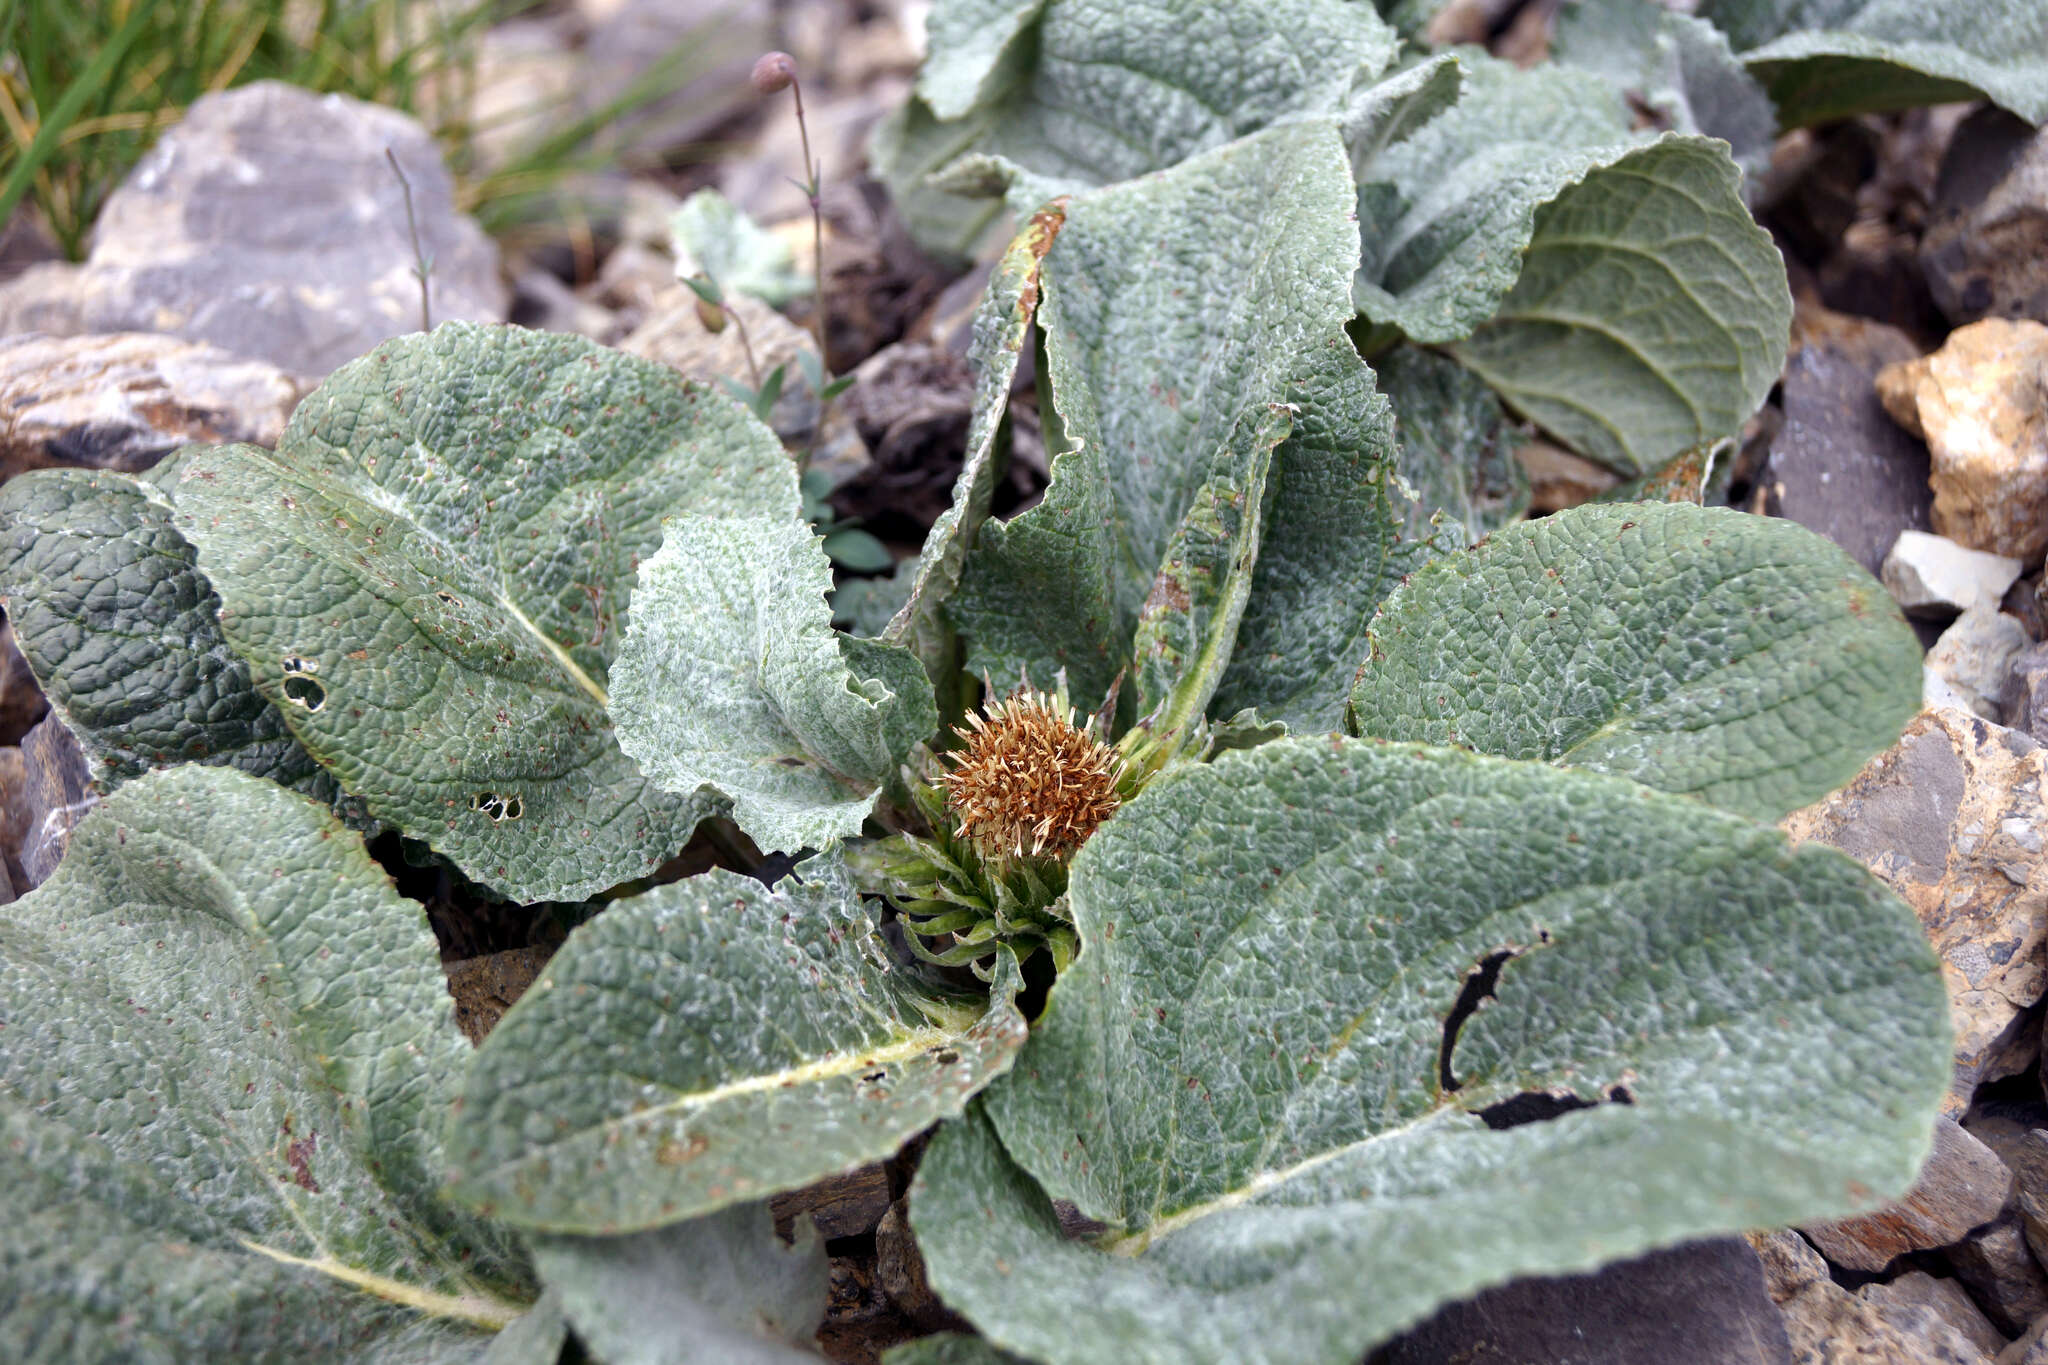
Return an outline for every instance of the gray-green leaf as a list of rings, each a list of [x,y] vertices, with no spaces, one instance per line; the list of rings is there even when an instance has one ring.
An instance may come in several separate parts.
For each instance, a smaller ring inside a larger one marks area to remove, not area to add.
[[[968,552],[989,512],[999,475],[998,446],[1018,365],[1033,333],[1041,290],[1042,262],[1064,223],[1064,209],[1054,207],[1034,216],[997,262],[976,315],[969,358],[975,373],[975,390],[965,456],[949,508],[932,525],[920,554],[909,597],[889,624],[883,638],[909,647],[935,681],[957,676],[957,642],[944,607],[959,585]]]
[[[831,587],[831,566],[807,524],[786,517],[679,517],[668,523],[662,548],[642,565],[623,648],[614,668],[611,707],[620,743],[658,788],[686,796],[707,787],[731,799],[734,819],[764,849],[822,848],[859,831],[880,789],[939,724],[930,683],[907,649],[834,633],[825,594]]]
[[[0,1254],[0,1354],[11,1360],[475,1358],[482,1341],[458,1329],[511,1321],[530,1292],[517,1256],[495,1233],[437,1197],[442,1160],[437,1128],[466,1055],[425,919],[328,811],[269,782],[224,768],[183,765],[126,783],[77,829],[68,856],[48,882],[0,916],[0,1210],[9,1230]]]
[[[218,626],[219,599],[196,566],[192,547],[174,530],[169,507],[134,479],[113,472],[67,469],[31,471],[0,486],[0,587],[17,642],[66,726],[78,737],[101,782],[112,785],[155,768],[186,762],[229,765],[331,801],[334,785],[299,744],[276,709],[254,689],[247,664],[228,649]]]
[[[604,1365],[791,1365],[820,1358],[809,1348],[826,1311],[829,1266],[822,1241],[807,1223],[800,1225],[795,1247],[781,1244],[765,1202],[734,1206],[676,1226],[612,1237],[534,1236],[531,1240],[536,1267],[552,1292],[557,1293],[581,1343]]]
[[[453,859],[467,874],[518,900],[575,899],[649,872],[680,847],[711,802],[654,789],[614,741],[604,693],[636,567],[658,548],[661,518],[673,512],[793,515],[796,477],[774,436],[730,402],[665,369],[571,336],[451,323],[429,335],[400,338],[338,371],[300,405],[275,454],[247,446],[188,452],[175,489],[176,522],[221,598],[220,630],[306,749],[375,815]]]
[[[1287,739],[1167,774],[1096,834],[1074,862],[1070,898],[1085,949],[1056,985],[1015,1070],[984,1099],[989,1117],[944,1128],[925,1156],[910,1206],[936,1289],[998,1344],[1055,1365],[1167,1361],[1343,1365],[1441,1303],[1513,1276],[1575,1270],[1690,1237],[1866,1209],[1906,1189],[1916,1174],[1949,1072],[1950,1022],[1937,966],[1913,914],[1852,861],[1738,817],[1609,776],[1449,751],[1319,738]],[[1052,1198],[1110,1226],[1092,1245],[1062,1235]],[[1488,987],[1468,1018],[1457,1008],[1477,972]]]
[[[1164,0],[1049,0],[1034,5],[983,0],[943,0],[930,25],[932,49],[917,97],[878,140],[882,176],[901,197],[950,161],[971,153],[999,155],[1044,182],[1077,189],[1133,179],[1291,118],[1338,115],[1356,83],[1381,71],[1394,57],[1398,40],[1369,6],[1336,0],[1276,0],[1256,6],[1190,5]]]
[[[1740,174],[1720,142],[1669,134],[1597,171],[1538,210],[1518,280],[1493,315],[1450,350],[1523,414],[1591,457],[1626,475],[1653,471],[1685,451],[1735,436],[1778,380],[1788,344],[1791,302],[1781,257],[1739,198]]]
[[[1518,433],[1487,386],[1462,367],[1435,353],[1402,345],[1373,363],[1379,384],[1393,406],[1400,447],[1399,474],[1419,495],[1410,513],[1409,535],[1427,534],[1422,518],[1440,510],[1473,541],[1521,518],[1530,506],[1531,492],[1527,477],[1512,450]]]
[[[799,869],[808,881],[771,890],[719,871],[623,901],[575,931],[538,981],[491,1032],[474,1060],[451,1136],[457,1197],[515,1225],[562,1232],[615,1233],[661,1226],[800,1185],[889,1153],[919,1129],[962,1110],[967,1098],[1008,1067],[1024,1038],[1013,958],[989,1005],[938,1007],[920,998],[871,937],[873,928],[840,868],[812,861]]]
[[[1662,115],[1669,129],[1719,138],[1729,143],[1731,154],[1747,175],[1745,191],[1753,191],[1756,177],[1766,168],[1777,131],[1777,112],[1768,95],[1737,59],[1725,35],[1703,19],[1630,0],[1574,0],[1559,14],[1552,52],[1558,61],[1592,71]]]
[[[1836,788],[1891,742],[1919,707],[1921,675],[1917,642],[1883,588],[1834,545],[1791,522],[1681,503],[1585,506],[1499,532],[1481,546],[1427,567],[1388,599],[1352,695],[1355,732],[1376,738],[1457,744],[1500,755],[1596,768],[1772,821]]]
[[[679,253],[726,292],[748,294],[777,306],[809,293],[813,282],[794,266],[794,252],[787,241],[762,228],[715,189],[707,187],[694,192],[670,217],[670,231]]]
[[[1344,214],[1352,192],[1340,139],[1330,122],[1299,122],[1240,140],[1154,176],[1076,197],[1044,262],[1041,311],[1052,396],[1068,448],[1055,453],[1052,484],[1041,505],[1009,522],[983,525],[950,612],[971,642],[970,665],[1007,687],[1026,672],[1041,684],[1064,668],[1076,702],[1092,709],[1132,658],[1142,617],[1166,653],[1145,663],[1152,700],[1187,677],[1205,701],[1228,655],[1240,578],[1228,567],[1263,513],[1262,467],[1292,426],[1303,385],[1337,386],[1364,371],[1343,332],[1355,239]],[[1169,563],[1169,549],[1192,538],[1203,552]]]
[[[2048,11],[2036,0],[1705,0],[1698,13],[1725,30],[1751,71],[1761,79],[1777,104],[1783,126],[1795,127],[1868,113],[1986,97],[2034,123],[2048,118]]]

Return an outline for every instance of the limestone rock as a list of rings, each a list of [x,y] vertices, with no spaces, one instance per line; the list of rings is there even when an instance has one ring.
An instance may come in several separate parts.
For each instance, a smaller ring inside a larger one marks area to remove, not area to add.
[[[1943,617],[1976,604],[1995,605],[2024,569],[2019,560],[1964,548],[1948,538],[1908,529],[1900,534],[1882,563],[1881,577],[1892,597],[1908,615]]]
[[[1757,1254],[1739,1237],[1695,1242],[1655,1252],[1583,1275],[1521,1278],[1442,1308],[1431,1318],[1368,1357],[1368,1365],[1440,1365],[1445,1361],[1513,1362],[1517,1365],[1734,1365],[1775,1365],[1793,1360],[1785,1328],[1771,1301]]]
[[[2004,1349],[1996,1359],[1997,1365],[2048,1365],[2048,1316],[2036,1322],[2024,1333]]]
[[[2048,1130],[2031,1129],[2010,1147],[2008,1157],[2014,1177],[2015,1199],[2021,1226],[2028,1245],[2038,1259],[2048,1256]]]
[[[1796,1365],[1989,1365],[1993,1358],[1933,1310],[1918,1304],[1883,1304],[1853,1294],[1827,1279],[1814,1282],[1780,1306]]]
[[[1925,657],[1925,668],[1939,675],[1968,711],[1998,723],[2006,719],[2003,702],[2015,663],[2031,642],[2023,625],[2014,618],[1982,603],[1970,607],[1950,625]]]
[[[1958,129],[1943,160],[1930,224],[1920,244],[1920,263],[1936,303],[1953,322],[1964,323],[1988,316],[2025,317],[2048,324],[2048,133],[1997,107],[1980,107]]]
[[[1789,518],[1832,540],[1875,576],[1901,531],[1925,531],[1929,526],[1928,454],[1923,446],[1888,419],[1873,390],[1875,376],[1884,365],[1913,358],[1918,350],[1904,332],[1881,323],[1831,312],[1802,298],[1795,306],[1793,345],[1783,377],[1783,421],[1769,441],[1767,458],[1756,479],[1764,514]]]
[[[582,112],[597,111],[638,81],[654,80],[662,96],[610,122],[604,139],[617,160],[644,165],[685,144],[703,140],[722,124],[762,101],[747,82],[753,61],[777,42],[771,7],[750,0],[623,0],[591,14],[592,26],[583,46]]]
[[[792,1235],[796,1218],[809,1215],[826,1240],[857,1236],[873,1231],[891,1206],[891,1185],[883,1165],[871,1163],[792,1191],[777,1195],[769,1200],[770,1212],[779,1232]]]
[[[410,181],[422,248],[432,260],[430,295],[432,320],[503,320],[508,303],[495,246],[474,221],[454,210],[451,179],[430,136],[408,116],[339,95],[320,96],[280,82],[262,82],[199,98],[105,202],[85,265],[38,265],[0,289],[0,333],[36,331],[58,334],[147,331],[209,342],[237,355],[266,361],[303,381],[314,381],[383,340],[418,328],[421,303],[403,190],[385,155],[390,148]]]
[[[1781,1229],[1769,1232],[1752,1232],[1744,1236],[1757,1253],[1764,1273],[1766,1289],[1774,1302],[1781,1303],[1795,1296],[1812,1283],[1829,1278],[1828,1266],[1821,1256],[1796,1230]]]
[[[1534,439],[1516,448],[1514,453],[1529,478],[1532,491],[1532,514],[1555,511],[1582,504],[1617,485],[1620,478],[1611,471],[1547,441]]]
[[[2048,743],[2048,642],[2031,646],[2012,661],[2005,692],[2001,700],[2007,723],[2038,741]]]
[[[75,466],[138,472],[188,442],[275,444],[301,394],[290,376],[269,363],[242,358],[205,343],[143,332],[61,337],[30,334],[0,338],[0,407],[10,418],[0,435],[0,482],[28,469]]]
[[[670,366],[686,376],[722,388],[721,378],[751,386],[742,326],[752,345],[754,358],[764,378],[777,364],[786,367],[783,394],[770,412],[769,424],[791,448],[812,448],[811,468],[825,471],[837,484],[867,465],[868,454],[842,404],[829,411],[822,434],[818,429],[820,406],[796,359],[799,353],[816,353],[811,336],[764,303],[746,296],[730,296],[726,306],[739,320],[716,333],[707,330],[697,312],[695,295],[671,279],[649,307],[650,319],[617,344],[620,349]]]
[[[1861,1272],[1881,1272],[1902,1254],[1944,1247],[1963,1239],[1970,1231],[1996,1219],[2006,1205],[2012,1175],[1997,1155],[1945,1115],[1937,1120],[1933,1148],[1913,1187],[1901,1201],[1872,1213],[1800,1229],[1831,1265]]]
[[[0,614],[0,745],[14,746],[47,711],[47,702],[25,657],[14,640],[11,624]]]
[[[1869,1284],[1858,1290],[1858,1296],[1878,1306],[1881,1314],[1893,1320],[1922,1309],[1939,1318],[1986,1355],[1996,1355],[2007,1343],[2007,1337],[1988,1320],[1959,1283],[1952,1279],[1940,1279],[1921,1271],[1911,1271],[1887,1282]]]
[[[1959,1282],[1966,1286],[1974,1302],[1997,1327],[2008,1336],[2019,1335],[2031,1322],[2048,1315],[2048,1279],[2029,1247],[2017,1216],[2010,1212],[1997,1221],[1968,1235],[1963,1241],[1948,1249],[1947,1256]]]
[[[1842,790],[1780,822],[1795,841],[1818,839],[1864,862],[1917,912],[1943,964],[1957,1036],[1955,1085],[1944,1107],[1958,1115],[1980,1081],[2018,1073],[2031,1065],[2039,1028],[2025,1029],[2022,1014],[2048,990],[2048,860],[2042,857],[2048,825],[2042,802],[2048,751],[2027,736],[1946,707],[1916,716],[1893,748],[1878,756]]]
[[[1887,411],[1902,425],[1925,438],[1930,449],[1933,529],[1965,546],[2034,563],[2048,550],[2048,325],[2028,320],[1986,319],[1955,330],[1940,350],[1920,359],[1887,366],[1878,376],[1878,391]]]
[[[71,831],[97,803],[100,794],[80,744],[53,710],[30,730],[19,747],[23,760],[21,806],[22,836],[18,859],[25,880],[13,888],[19,895],[35,888],[54,871],[67,847]]]

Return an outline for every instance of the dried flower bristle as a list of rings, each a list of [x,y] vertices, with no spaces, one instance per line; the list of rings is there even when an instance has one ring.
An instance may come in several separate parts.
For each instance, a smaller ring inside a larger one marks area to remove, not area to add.
[[[1073,725],[1071,708],[1044,693],[1022,689],[974,716],[957,732],[967,744],[951,757],[953,767],[941,776],[949,806],[959,819],[957,832],[989,856],[1063,856],[1077,849],[1119,806],[1116,788],[1122,764],[1113,750],[1094,736],[1092,719],[1085,728]]]

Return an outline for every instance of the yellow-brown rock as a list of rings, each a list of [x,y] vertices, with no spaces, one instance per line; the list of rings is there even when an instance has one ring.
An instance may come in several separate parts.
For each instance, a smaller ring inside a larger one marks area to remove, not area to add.
[[[2025,319],[1989,318],[1955,330],[1938,352],[1885,367],[1877,377],[1878,393],[1888,413],[1903,426],[1926,439],[1931,457],[1932,521],[1935,531],[1967,547],[2038,564],[2048,546],[2048,326]]]
[[[1933,708],[1918,715],[1895,746],[1876,758],[1842,790],[1780,822],[1795,842],[1818,839],[1862,861],[1916,911],[1942,961],[1957,1034],[1953,1088],[1943,1107],[1959,1116],[1978,1082],[2025,1071],[2038,1056],[2039,1026],[2028,1028],[2024,1012],[2048,992],[2048,892],[2048,811],[2042,806],[2048,751],[2028,736],[1954,708]]]

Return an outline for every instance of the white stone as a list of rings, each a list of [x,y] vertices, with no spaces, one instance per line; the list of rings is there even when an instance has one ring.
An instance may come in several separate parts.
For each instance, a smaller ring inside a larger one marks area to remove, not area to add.
[[[2019,560],[1965,548],[1941,536],[1910,530],[1902,532],[1882,565],[1882,581],[1903,610],[1914,615],[1944,615],[1979,603],[1994,606],[2025,568]]]
[[[1997,610],[1995,606],[1980,603],[1967,608],[1943,634],[1924,659],[1927,671],[1938,676],[1970,711],[2002,725],[2004,714],[2000,698],[2015,660],[2033,642],[2018,620]]]

